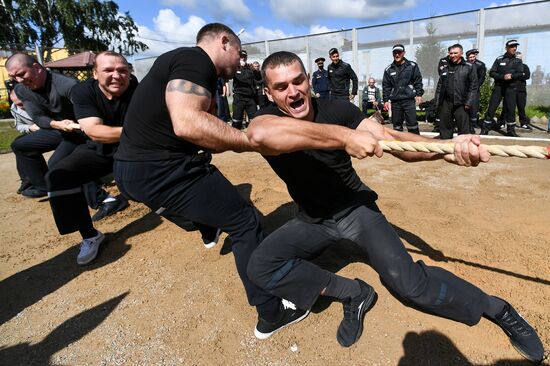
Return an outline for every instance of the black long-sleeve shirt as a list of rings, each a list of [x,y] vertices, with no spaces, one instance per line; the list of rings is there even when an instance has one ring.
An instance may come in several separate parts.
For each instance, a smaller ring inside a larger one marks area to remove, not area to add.
[[[71,100],[71,88],[79,82],[77,80],[65,75],[48,71],[46,81],[43,87],[35,90],[33,90],[21,84],[16,85],[14,90],[17,96],[23,103],[24,109],[36,124],[41,128],[51,128],[50,124],[52,120],[65,120],[63,119],[75,120],[75,117]]]
[[[393,62],[385,69],[383,79],[383,102],[411,99],[413,99],[417,96],[422,96],[424,93],[421,73],[418,66],[415,62],[404,59],[404,62],[400,66]]]

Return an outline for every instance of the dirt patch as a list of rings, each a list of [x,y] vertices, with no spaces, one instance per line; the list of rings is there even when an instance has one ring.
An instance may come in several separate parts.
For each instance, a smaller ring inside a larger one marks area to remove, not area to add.
[[[374,286],[380,298],[365,320],[365,331],[359,343],[348,349],[339,347],[335,335],[343,312],[340,304],[320,301],[308,318],[265,341],[256,340],[252,332],[256,322],[254,309],[247,305],[227,239],[210,251],[203,248],[198,232],[184,232],[137,203],[98,224],[98,228],[109,235],[94,264],[86,267],[76,266],[78,234],[58,236],[47,201],[29,200],[15,194],[18,184],[13,154],[0,155],[0,219],[2,230],[0,250],[0,364],[118,365],[122,364],[203,365],[421,365],[516,364],[521,358],[496,326],[485,320],[472,327],[419,312],[402,304],[390,294],[355,246],[347,244],[330,249],[319,261],[346,276],[362,278]],[[396,229],[414,259],[441,266],[470,281],[488,292],[509,300],[537,329],[546,348],[550,347],[550,275],[548,255],[550,244],[550,162],[533,159],[496,158],[479,168],[461,168],[440,161],[407,164],[387,155],[381,158],[353,162],[364,181],[380,194],[379,206]],[[224,153],[215,157],[214,163],[262,213],[265,227],[271,231],[292,217],[295,209],[283,183],[275,176],[261,157],[255,154]]]

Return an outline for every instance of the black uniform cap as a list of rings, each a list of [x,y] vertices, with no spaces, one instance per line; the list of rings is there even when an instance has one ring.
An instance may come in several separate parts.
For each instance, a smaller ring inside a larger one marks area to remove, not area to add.
[[[472,49],[471,49],[466,52],[466,56],[469,57],[470,54],[479,54],[479,53],[478,49],[474,49],[476,48]]]
[[[247,52],[245,50],[241,50],[240,54],[241,58],[243,56],[247,57]]]
[[[332,48],[329,50],[329,54],[330,56],[335,53],[339,53],[337,48]]]
[[[519,45],[519,42],[517,40],[513,39],[506,42],[506,48]]]
[[[397,44],[392,47],[392,52],[397,51],[405,51],[405,47],[401,44]]]
[[[316,59],[315,60],[314,62],[316,63],[321,62],[325,62],[325,58],[321,57],[320,57]]]

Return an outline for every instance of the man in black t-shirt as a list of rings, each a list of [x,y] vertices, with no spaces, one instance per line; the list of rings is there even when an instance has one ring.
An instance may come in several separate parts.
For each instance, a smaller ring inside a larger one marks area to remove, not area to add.
[[[248,270],[251,280],[275,295],[291,301],[300,309],[309,309],[320,295],[332,296],[343,302],[344,316],[337,333],[337,339],[342,346],[349,347],[361,336],[363,317],[375,300],[375,290],[363,281],[344,278],[321,268],[309,261],[320,254],[329,246],[345,239],[353,241],[366,252],[370,264],[391,291],[420,309],[470,325],[476,324],[482,316],[488,317],[503,328],[521,354],[533,361],[540,361],[544,355],[542,344],[534,329],[504,300],[488,295],[476,287],[441,268],[429,266],[420,261],[414,263],[397,234],[376,205],[377,195],[362,182],[352,166],[350,157],[363,158],[375,155],[380,158],[383,152],[378,140],[431,141],[421,136],[389,129],[376,122],[380,115],[365,119],[360,110],[344,101],[325,101],[311,98],[310,88],[306,71],[299,57],[291,52],[277,52],[267,57],[262,66],[267,96],[275,104],[260,111],[249,127],[247,134],[257,150],[261,152],[278,176],[286,183],[289,193],[299,207],[298,215],[271,234],[263,241],[251,257]],[[462,135],[454,139],[455,147],[454,154],[446,154],[407,152],[391,152],[397,157],[405,161],[442,159],[459,165],[475,166],[490,159],[478,136]]]
[[[123,119],[138,80],[131,78],[127,61],[121,54],[107,51],[97,55],[93,67],[94,78],[74,86],[71,93],[76,118],[82,130],[92,140],[79,146],[69,155],[54,166],[46,176],[51,208],[60,234],[66,234],[79,231],[82,237],[77,263],[83,265],[92,261],[97,255],[99,247],[105,236],[94,228],[82,189],[82,185],[111,173],[113,169],[113,155],[116,150],[122,129]],[[124,197],[119,196],[103,204],[106,210],[99,210],[93,219],[98,220],[102,212],[114,213],[128,207],[128,202]]]
[[[241,46],[240,40],[231,29],[222,24],[212,23],[201,28],[197,35],[197,46],[179,48],[159,56],[136,90],[126,116],[119,148],[115,157],[115,179],[122,192],[133,199],[142,202],[157,212],[171,212],[169,219],[177,224],[180,217],[191,219],[201,231],[218,228],[229,234],[238,272],[245,288],[249,303],[257,308],[260,319],[256,333],[259,337],[265,337],[291,323],[303,319],[309,312],[296,310],[251,282],[246,272],[250,255],[264,237],[257,212],[251,204],[241,197],[235,188],[211,162],[211,152],[222,152],[228,150],[239,152],[253,150],[245,133],[228,125],[215,116],[215,95],[217,78],[231,79],[239,66]]]

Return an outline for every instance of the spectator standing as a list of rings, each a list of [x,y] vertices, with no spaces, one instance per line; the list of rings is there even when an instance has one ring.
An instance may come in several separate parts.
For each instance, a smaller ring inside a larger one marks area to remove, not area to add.
[[[233,127],[239,129],[245,128],[244,117],[245,111],[250,121],[253,118],[257,110],[256,98],[255,77],[250,65],[247,62],[247,51],[242,50],[240,54],[240,64],[233,78]]]
[[[521,60],[516,57],[517,47],[519,44],[515,38],[506,42],[505,46],[506,50],[505,54],[496,58],[490,70],[489,75],[493,78],[495,82],[489,103],[488,109],[484,119],[481,131],[481,135],[487,135],[490,129],[498,129],[495,125],[494,118],[495,113],[502,99],[503,101],[503,110],[506,114],[504,116],[506,122],[507,134],[509,136],[518,137],[515,131],[516,88],[516,83],[523,74],[523,64]]]
[[[516,84],[516,99],[518,115],[521,128],[528,130],[532,130],[530,124],[530,120],[525,111],[527,99],[526,80],[529,80],[531,76],[530,70],[527,64],[523,63],[523,72],[518,76]],[[515,54],[520,58],[522,62],[524,61],[523,55],[520,51]]]
[[[228,101],[227,97],[229,96],[230,92],[228,84],[223,78],[218,78],[217,83],[216,95],[217,101],[217,106],[218,118],[226,122],[231,122],[231,118]]]
[[[477,74],[474,66],[463,58],[463,47],[459,44],[450,46],[448,66],[443,71],[437,84],[435,101],[440,119],[440,139],[451,139],[455,128],[458,128],[458,135],[470,133],[469,118],[469,110],[474,102],[478,88],[477,83]]]
[[[384,110],[391,110],[393,127],[396,130],[403,131],[403,122],[406,121],[407,129],[409,133],[420,134],[419,127],[416,117],[416,105],[422,102],[423,89],[422,78],[419,67],[416,63],[405,58],[405,47],[401,44],[397,44],[392,47],[392,52],[394,60],[384,71],[383,84],[383,92]]]
[[[260,63],[256,61],[252,63],[252,70],[254,74],[254,79],[255,83],[254,83],[256,91],[256,102],[259,108],[265,107],[269,102],[265,94],[264,87],[264,82],[263,77],[260,70]]]
[[[477,82],[478,88],[473,103],[470,107],[469,113],[470,117],[470,133],[475,133],[474,127],[481,127],[479,121],[479,112],[481,92],[481,88],[486,78],[487,70],[485,63],[477,59],[479,52],[477,49],[471,49],[466,52],[466,56],[469,63],[475,66],[477,78]]]
[[[330,95],[328,75],[328,71],[324,69],[325,58],[321,57],[314,60],[319,69],[313,73],[312,78],[312,82],[311,82],[314,94],[318,98],[324,99],[328,99]]]
[[[352,102],[357,94],[358,88],[358,79],[356,74],[348,63],[345,62],[340,59],[339,53],[337,48],[331,48],[329,51],[329,55],[332,62],[328,67],[328,73],[330,96],[331,99],[343,99]],[[350,91],[350,80],[352,85],[351,94]]]

